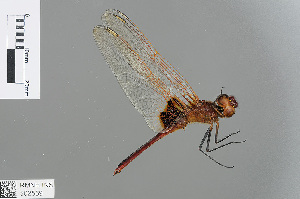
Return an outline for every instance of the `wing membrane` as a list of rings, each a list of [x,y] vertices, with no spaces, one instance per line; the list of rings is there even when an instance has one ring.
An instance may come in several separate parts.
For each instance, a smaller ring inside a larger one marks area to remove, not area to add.
[[[140,57],[151,71],[164,82],[166,82],[173,94],[175,96],[182,100],[185,103],[191,102],[198,99],[197,95],[195,93],[187,81],[159,54],[149,41],[134,23],[124,14],[117,10],[108,10],[103,14],[102,19],[105,25],[113,30],[119,34]]]
[[[135,107],[144,117],[149,127],[156,132],[161,132],[162,126],[159,117],[160,112],[164,110],[168,100],[174,97],[180,100],[185,104],[193,103],[198,98],[188,83],[171,65],[167,63],[155,49],[139,29],[122,13],[116,10],[107,10],[102,17],[105,26],[98,26],[94,28],[94,37],[106,61],[112,70],[122,88],[127,96]]]

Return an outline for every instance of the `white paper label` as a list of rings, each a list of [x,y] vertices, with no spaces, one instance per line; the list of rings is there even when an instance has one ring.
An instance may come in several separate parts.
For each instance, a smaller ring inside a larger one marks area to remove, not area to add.
[[[0,0],[0,25],[1,29],[0,34],[0,99],[40,99],[40,0]]]
[[[7,199],[12,198],[16,199],[33,198],[54,198],[55,194],[55,192],[54,179],[44,179],[40,180],[0,180],[0,198],[4,198]]]

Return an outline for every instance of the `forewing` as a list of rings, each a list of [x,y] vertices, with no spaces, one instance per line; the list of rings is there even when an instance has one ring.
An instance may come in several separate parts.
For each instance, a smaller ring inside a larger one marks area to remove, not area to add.
[[[119,34],[129,45],[144,62],[149,69],[156,76],[167,85],[171,93],[179,99],[185,104],[196,101],[198,98],[197,96],[187,81],[160,55],[145,36],[139,29],[126,15],[119,11],[114,9],[112,10],[108,10],[103,14],[102,19],[105,25],[113,30]]]
[[[108,10],[102,17],[106,26],[98,26],[94,28],[94,37],[106,61],[112,70],[123,90],[134,106],[144,117],[149,127],[156,132],[160,132],[163,128],[158,115],[164,110],[167,103],[172,97],[176,97],[185,104],[191,103],[197,99],[197,97],[189,85],[179,74],[174,68],[164,61],[150,43],[138,29],[125,15],[115,10]]]

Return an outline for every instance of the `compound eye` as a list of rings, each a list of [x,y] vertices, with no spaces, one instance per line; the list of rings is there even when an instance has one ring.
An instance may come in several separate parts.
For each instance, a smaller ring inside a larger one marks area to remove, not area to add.
[[[238,103],[235,98],[234,96],[229,96],[230,105],[234,108],[237,108],[238,107]]]
[[[231,117],[234,113],[235,115],[235,108],[233,107],[229,107],[228,105],[227,109],[226,107],[223,113],[225,116],[226,117]]]
[[[222,94],[220,95],[219,95],[216,101],[217,101],[218,105],[224,108],[228,105],[229,101],[229,99],[227,95],[226,94]]]

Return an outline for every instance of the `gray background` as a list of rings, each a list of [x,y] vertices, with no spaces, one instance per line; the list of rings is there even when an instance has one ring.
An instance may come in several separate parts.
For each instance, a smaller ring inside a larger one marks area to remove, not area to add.
[[[81,1],[52,1],[41,1],[41,100],[1,100],[0,105],[0,179],[13,179],[55,178],[56,199],[79,198],[252,198],[300,198],[299,145],[299,100],[300,8],[300,1],[204,1],[103,1],[99,0]],[[117,165],[132,152],[155,135],[147,126],[142,117],[132,106],[124,94],[93,41],[92,30],[95,25],[101,24],[100,17],[108,7],[121,10],[140,28],[155,47],[188,81],[201,99],[214,100],[224,86],[224,93],[235,95],[239,103],[239,108],[233,118],[221,120],[220,135],[224,136],[239,129],[241,133],[231,139],[236,141],[247,139],[246,143],[227,147],[212,154],[218,161],[228,165],[235,165],[235,169],[228,169],[218,166],[198,151],[198,145],[208,126],[203,124],[193,124],[166,137],[146,151],[118,175],[113,177],[113,172]]]

